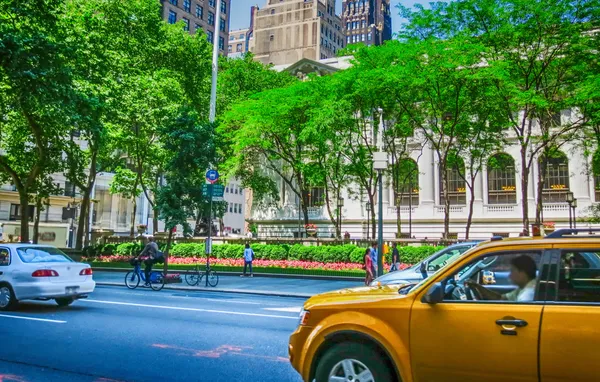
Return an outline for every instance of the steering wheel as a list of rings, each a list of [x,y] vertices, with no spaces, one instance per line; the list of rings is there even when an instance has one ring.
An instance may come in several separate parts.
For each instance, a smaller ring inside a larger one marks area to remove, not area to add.
[[[452,296],[454,300],[459,300],[464,301],[471,300],[467,294],[466,291],[466,287],[463,286],[459,284],[456,284],[452,292]]]
[[[468,299],[473,301],[484,300],[484,299],[479,290],[474,288],[471,288],[466,285],[464,285],[464,289]]]

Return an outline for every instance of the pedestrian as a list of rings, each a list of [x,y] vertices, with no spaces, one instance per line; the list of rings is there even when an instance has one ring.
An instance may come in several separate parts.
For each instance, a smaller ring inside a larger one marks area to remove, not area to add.
[[[370,248],[367,248],[365,253],[364,256],[364,265],[366,274],[365,281],[365,285],[369,286],[374,279],[374,277],[373,266],[371,250]]]
[[[374,241],[370,250],[370,254],[373,266],[373,274],[376,275],[378,274],[378,259],[377,246],[378,242]]]
[[[247,234],[247,238],[251,239],[253,238],[253,234],[252,231],[248,230]]]
[[[400,263],[400,259],[399,252],[397,248],[397,244],[395,241],[392,245],[392,264],[390,269],[390,273],[391,272],[399,270]]]
[[[244,255],[244,272],[242,276],[240,277],[245,277],[247,273],[247,269],[249,266],[250,277],[253,277],[252,263],[254,259],[254,253],[252,249],[250,248],[250,244],[246,243],[244,251],[243,257]]]

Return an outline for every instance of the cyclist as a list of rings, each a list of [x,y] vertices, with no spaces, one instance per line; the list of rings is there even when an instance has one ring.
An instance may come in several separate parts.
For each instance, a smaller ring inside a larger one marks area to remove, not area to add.
[[[163,255],[153,237],[149,237],[148,242],[143,250],[138,257],[138,261],[143,256],[149,256],[144,262],[145,266],[145,285],[146,287],[150,286],[150,281],[152,269],[153,265],[162,261],[164,261]]]

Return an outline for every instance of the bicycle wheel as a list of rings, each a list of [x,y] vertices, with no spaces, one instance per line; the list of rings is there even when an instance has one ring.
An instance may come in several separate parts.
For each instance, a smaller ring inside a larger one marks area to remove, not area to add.
[[[164,276],[162,272],[154,272],[151,276],[151,280],[152,280],[150,284],[151,288],[155,291],[160,291],[164,286],[165,280]]]
[[[216,271],[210,270],[208,276],[208,284],[213,287],[216,287],[219,281],[219,279],[218,275]]]
[[[185,277],[186,283],[190,286],[194,286],[198,285],[201,279],[201,275],[199,271],[200,270],[195,269],[194,270],[190,270],[186,272]]]
[[[134,289],[138,287],[140,282],[140,275],[133,271],[131,271],[126,274],[125,279],[125,285],[126,285],[128,289]]]

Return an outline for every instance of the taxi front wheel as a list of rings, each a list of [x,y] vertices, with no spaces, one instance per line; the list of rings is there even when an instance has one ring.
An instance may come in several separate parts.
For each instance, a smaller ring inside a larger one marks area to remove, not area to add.
[[[336,345],[327,351],[318,363],[316,371],[316,382],[392,382],[394,379],[391,371],[388,365],[378,352],[372,348],[362,344],[351,342],[344,342]]]

